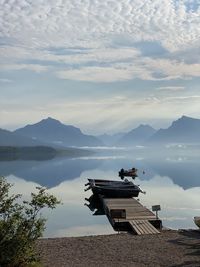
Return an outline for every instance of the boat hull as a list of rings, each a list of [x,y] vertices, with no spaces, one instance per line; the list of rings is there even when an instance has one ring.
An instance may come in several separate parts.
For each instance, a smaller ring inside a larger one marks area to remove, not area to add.
[[[97,186],[93,186],[92,189],[93,194],[103,195],[104,196],[110,198],[123,198],[138,197],[140,190],[139,188],[135,187],[128,187],[128,186],[123,188],[117,187],[109,187]]]
[[[102,186],[100,185],[105,186],[113,186],[111,185],[118,186],[131,186],[135,185],[131,182],[129,181],[120,181],[110,180],[94,179],[88,179],[89,183],[87,183],[91,185]]]
[[[121,169],[118,174],[119,174],[119,176],[123,181],[124,177],[132,177],[134,179],[138,176],[137,173],[137,169],[135,168],[131,168],[133,169],[127,170]]]
[[[194,217],[194,221],[196,225],[200,228],[200,217]]]

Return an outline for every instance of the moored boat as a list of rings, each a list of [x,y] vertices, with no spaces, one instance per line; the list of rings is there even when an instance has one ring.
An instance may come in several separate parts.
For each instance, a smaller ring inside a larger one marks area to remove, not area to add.
[[[109,186],[104,186],[102,185],[96,186],[95,185],[91,187],[93,194],[104,195],[102,196],[113,198],[122,198],[137,197],[141,191],[139,187],[135,185],[129,186]]]
[[[194,221],[196,225],[200,228],[200,216],[198,217],[197,215],[195,218],[194,216]]]
[[[136,185],[132,182],[128,181],[118,181],[108,180],[92,179],[88,179],[88,183],[84,185],[88,186],[89,187],[84,190],[86,191],[90,189],[91,189],[94,195],[102,195],[106,197],[116,198],[120,198],[137,197],[142,190]]]
[[[137,170],[138,169],[134,168],[128,170],[124,170],[123,167],[119,172],[119,174],[118,172],[120,178],[123,180],[125,176],[126,177],[130,177],[134,179],[138,176],[137,174]]]

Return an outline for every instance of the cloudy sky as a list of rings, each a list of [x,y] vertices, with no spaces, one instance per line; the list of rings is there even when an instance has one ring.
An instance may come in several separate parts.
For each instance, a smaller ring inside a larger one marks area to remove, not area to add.
[[[200,118],[200,0],[120,0],[0,0],[0,128],[13,129],[28,123],[34,123],[49,116],[56,118],[67,124],[72,124],[81,128],[85,133],[93,133],[114,132],[132,129],[140,123],[148,123],[157,128],[162,127],[167,127],[171,121],[183,115]]]

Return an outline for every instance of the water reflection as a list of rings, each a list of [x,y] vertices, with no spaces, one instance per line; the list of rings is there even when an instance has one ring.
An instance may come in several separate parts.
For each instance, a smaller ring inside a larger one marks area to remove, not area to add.
[[[159,174],[161,176],[167,176],[171,178],[175,184],[177,184],[186,189],[193,187],[197,187],[200,186],[200,169],[199,158],[191,158],[183,157],[173,158],[167,157],[164,159],[150,159],[145,162],[153,169],[155,173]]]
[[[199,204],[200,198],[200,187],[196,187],[185,190],[181,186],[174,184],[173,180],[168,177],[161,176],[155,175],[152,180],[146,181],[142,181],[142,185],[147,192],[147,194],[141,197],[141,202],[150,209],[152,205],[160,204],[162,209],[160,213],[160,217],[162,218],[164,226],[170,227],[175,229],[180,228],[196,228],[193,222],[193,218],[196,214],[200,214],[200,208]]]
[[[6,162],[0,162],[0,174],[4,176],[13,175],[21,178],[28,181],[32,181],[37,183],[48,188],[54,187],[64,181],[74,179],[80,176],[83,171],[98,168],[100,161],[91,159],[89,160],[78,159],[60,158],[53,158],[55,159],[44,161],[24,161],[18,160],[20,161]]]
[[[97,154],[91,157],[74,159],[56,158],[45,161],[26,161],[0,162],[0,174],[6,176],[9,182],[15,183],[14,190],[15,193],[23,193],[26,197],[34,190],[35,186],[40,185],[46,186],[51,189],[49,190],[61,199],[63,204],[54,211],[44,213],[48,218],[47,229],[44,236],[77,236],[84,235],[113,233],[113,229],[108,222],[106,216],[92,216],[91,212],[88,208],[84,206],[85,198],[90,198],[90,192],[84,192],[84,185],[87,181],[87,178],[106,179],[119,179],[118,172],[121,167],[127,169],[133,166],[138,169],[139,178],[136,178],[135,182],[140,185],[147,194],[139,196],[141,203],[151,209],[152,205],[160,204],[162,209],[159,214],[163,220],[164,226],[175,228],[195,228],[193,221],[194,216],[200,215],[200,177],[199,157],[191,152],[185,152],[185,155],[160,154],[159,157],[153,157],[144,151],[137,153],[135,151],[125,154],[114,152],[111,154]]]
[[[86,201],[84,205],[88,207],[91,212],[93,212],[93,215],[96,216],[101,215],[105,215],[104,209],[102,203],[97,195],[92,194],[89,198],[85,198],[85,202]]]

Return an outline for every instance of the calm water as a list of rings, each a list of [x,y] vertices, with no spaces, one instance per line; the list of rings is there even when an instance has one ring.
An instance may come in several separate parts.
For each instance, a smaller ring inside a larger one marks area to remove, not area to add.
[[[200,158],[198,151],[180,150],[171,150],[158,153],[146,151],[144,148],[132,151],[126,151],[110,150],[95,154],[91,157],[80,158],[76,159],[58,158],[46,161],[0,161],[0,175],[4,175],[8,181],[14,183],[13,191],[16,193],[23,193],[27,198],[37,185],[47,186],[51,192],[61,199],[63,204],[51,212],[43,212],[48,219],[47,228],[44,235],[49,237],[60,236],[77,236],[112,233],[114,232],[107,219],[106,216],[93,216],[91,211],[84,204],[84,198],[91,195],[90,191],[84,192],[84,185],[87,181],[87,178],[114,179],[118,179],[118,169],[123,168],[137,167],[139,176],[135,181],[147,193],[139,196],[140,202],[150,209],[152,205],[160,204],[162,209],[159,214],[160,217],[163,221],[164,226],[175,229],[182,228],[196,228],[193,222],[193,217],[200,214]]]

